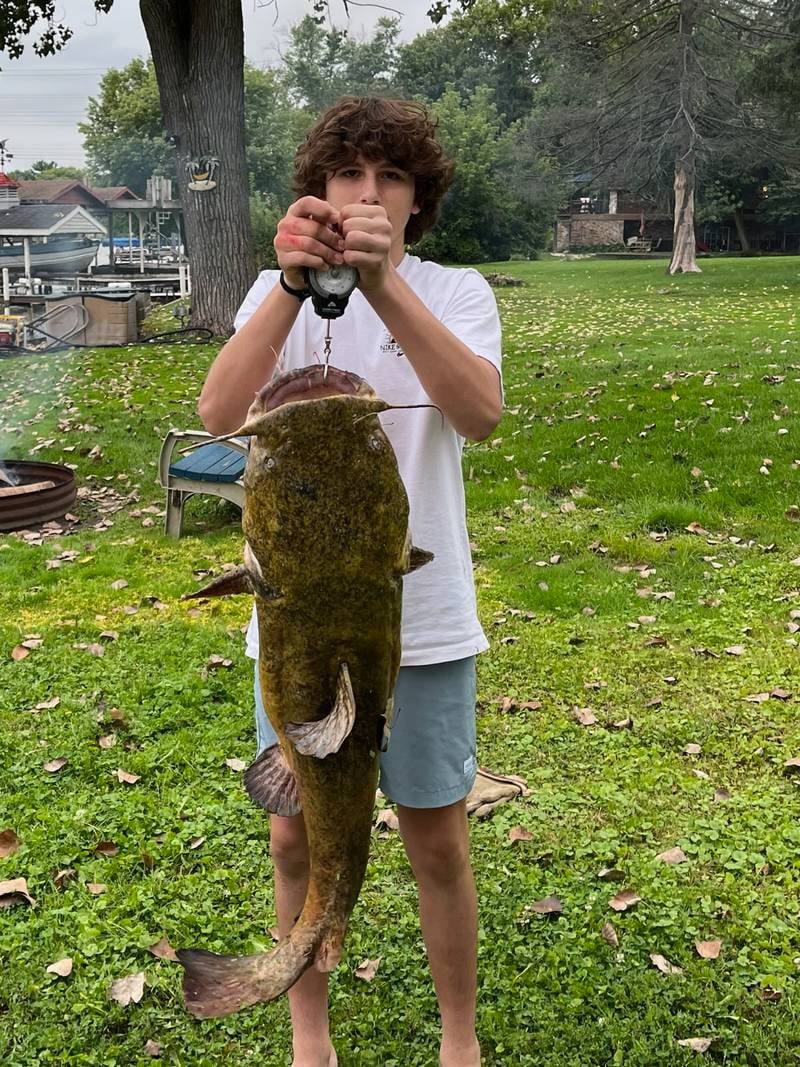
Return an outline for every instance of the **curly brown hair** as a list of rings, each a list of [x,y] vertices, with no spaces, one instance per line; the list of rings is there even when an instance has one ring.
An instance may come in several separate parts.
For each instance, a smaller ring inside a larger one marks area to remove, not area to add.
[[[442,199],[453,179],[453,162],[446,158],[436,136],[437,120],[419,103],[393,98],[348,96],[342,98],[325,112],[309,132],[296,153],[292,188],[298,196],[311,195],[324,198],[327,176],[335,169],[354,162],[359,154],[370,161],[384,159],[413,176],[415,180],[415,197],[419,212],[410,217],[404,235],[406,243],[413,244],[437,222]]]

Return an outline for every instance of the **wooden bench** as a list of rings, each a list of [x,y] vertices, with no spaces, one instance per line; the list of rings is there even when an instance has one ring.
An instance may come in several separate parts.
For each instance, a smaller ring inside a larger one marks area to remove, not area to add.
[[[159,459],[159,480],[167,495],[165,525],[165,531],[168,536],[179,537],[181,533],[183,510],[186,501],[194,494],[201,493],[219,496],[242,508],[244,501],[243,475],[247,456],[247,440],[235,438],[223,443],[207,443],[213,436],[203,431],[180,431],[172,428],[164,440]],[[172,459],[176,444],[193,441],[194,447],[172,463]]]

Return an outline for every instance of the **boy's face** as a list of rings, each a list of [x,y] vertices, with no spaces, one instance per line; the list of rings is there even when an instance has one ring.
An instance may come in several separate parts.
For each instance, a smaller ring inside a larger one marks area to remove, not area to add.
[[[420,209],[416,203],[416,190],[414,177],[386,160],[370,160],[359,155],[355,162],[343,165],[326,175],[326,200],[337,209],[359,203],[382,206],[385,210],[392,226],[392,247],[403,246],[405,229],[411,215],[418,213]]]

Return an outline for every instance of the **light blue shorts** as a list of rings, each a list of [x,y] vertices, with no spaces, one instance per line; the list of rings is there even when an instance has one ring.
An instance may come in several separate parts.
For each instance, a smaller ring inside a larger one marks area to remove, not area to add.
[[[380,754],[380,789],[391,801],[413,808],[439,808],[463,799],[471,790],[477,772],[476,751],[476,685],[475,656],[449,662],[400,668],[394,694],[394,712],[391,736],[387,752]],[[256,660],[255,669],[255,711],[258,754],[278,741],[267,716],[262,701]]]

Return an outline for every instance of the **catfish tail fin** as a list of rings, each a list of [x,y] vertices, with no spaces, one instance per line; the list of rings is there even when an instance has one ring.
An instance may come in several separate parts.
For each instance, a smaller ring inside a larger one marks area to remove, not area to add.
[[[221,955],[198,949],[178,950],[177,956],[184,969],[183,991],[185,1004],[190,1013],[201,1019],[223,1017],[253,1004],[272,1000],[288,990],[314,961],[323,933],[321,929],[307,925],[300,920],[287,938],[283,939],[270,953],[238,957]]]

